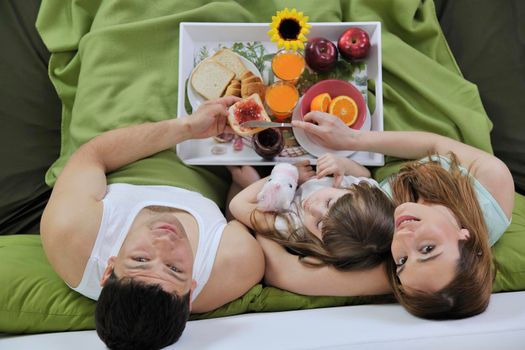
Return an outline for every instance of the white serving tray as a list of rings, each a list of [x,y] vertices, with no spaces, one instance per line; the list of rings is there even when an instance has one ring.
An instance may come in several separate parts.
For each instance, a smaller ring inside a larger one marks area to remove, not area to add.
[[[205,23],[195,22],[191,23],[183,22],[180,26],[179,55],[178,108],[178,117],[184,117],[188,115],[185,107],[186,95],[186,83],[196,63],[195,57],[197,51],[203,47],[216,48],[223,46],[230,46],[236,42],[260,42],[267,52],[272,53],[277,51],[276,43],[270,42],[267,32],[270,28],[268,23]],[[371,130],[383,131],[383,108],[381,58],[381,22],[329,22],[327,23],[313,23],[308,38],[324,37],[336,42],[338,38],[347,28],[358,27],[366,31],[370,37],[371,47],[367,62],[368,79],[374,80],[376,89],[376,101],[375,110],[371,112]],[[211,153],[211,148],[217,144],[212,138],[201,140],[189,140],[177,145],[177,152],[179,156],[185,163],[193,165],[271,165],[281,162],[294,162],[304,159],[310,159],[312,165],[316,163],[316,158],[310,155],[306,155],[298,157],[277,157],[272,161],[266,161],[259,156],[249,147],[244,147],[242,151],[234,151],[232,147],[224,147],[225,154],[216,155]],[[368,152],[355,152],[349,157],[362,165],[379,166],[384,164],[384,155]]]

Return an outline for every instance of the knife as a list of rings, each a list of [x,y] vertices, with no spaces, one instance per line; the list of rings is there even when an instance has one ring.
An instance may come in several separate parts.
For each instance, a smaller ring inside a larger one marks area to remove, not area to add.
[[[244,122],[240,124],[240,127],[254,128],[259,127],[263,127],[267,128],[272,127],[280,128],[285,127],[292,127],[292,123],[284,123],[274,122],[255,120],[250,121]]]

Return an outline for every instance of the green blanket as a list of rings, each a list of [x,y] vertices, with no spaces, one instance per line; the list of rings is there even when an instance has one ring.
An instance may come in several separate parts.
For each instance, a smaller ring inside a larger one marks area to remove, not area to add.
[[[47,173],[46,182],[51,185],[69,157],[79,146],[103,131],[145,121],[153,121],[174,117],[177,109],[178,38],[180,22],[268,22],[277,10],[287,7],[296,7],[310,17],[310,22],[382,21],[384,114],[385,130],[427,130],[452,137],[491,152],[489,133],[492,125],[484,112],[476,86],[464,80],[450,52],[441,32],[432,1],[412,0],[359,0],[345,1],[325,0],[322,7],[312,1],[191,1],[173,0],[155,1],[154,5],[147,1],[43,0],[36,26],[52,55],[49,67],[50,76],[63,103],[61,155]],[[149,165],[139,162],[127,169],[133,173],[126,178],[138,183],[150,178],[145,175]],[[376,173],[380,179],[394,170],[390,164]],[[159,179],[160,184],[167,182],[164,177]],[[110,178],[120,180],[117,173]],[[369,93],[373,97],[374,90],[372,85]]]
[[[483,109],[476,87],[463,79],[442,35],[431,0],[358,0],[346,1],[324,0],[322,6],[313,1],[247,1],[161,0],[155,1],[43,0],[36,26],[51,54],[49,75],[63,103],[61,151],[59,158],[48,171],[45,181],[52,186],[69,156],[81,145],[106,130],[146,121],[155,121],[174,117],[177,109],[177,89],[178,31],[180,22],[268,22],[278,9],[296,7],[310,17],[310,22],[369,21],[382,21],[384,110],[385,130],[418,129],[432,131],[458,139],[491,152],[489,135],[491,124]],[[0,331],[15,332],[35,332],[93,328],[93,303],[68,289],[52,271],[41,251],[37,236],[19,238],[6,236],[0,245],[20,249],[16,256],[3,255],[6,276],[24,276],[25,281],[34,280],[34,289],[43,292],[31,295],[9,282],[7,295],[0,295]],[[227,185],[223,169],[182,166],[173,151],[167,151],[132,164],[110,175],[109,182],[126,182],[138,184],[168,184],[198,190],[222,205]],[[273,311],[370,302],[369,298],[303,297],[257,284],[243,297],[210,314],[192,317],[217,317],[251,311]],[[24,254],[33,257],[42,269],[35,272],[27,268],[21,271],[10,268]],[[388,158],[387,165],[375,171],[376,177],[381,178],[395,171],[398,161]],[[525,288],[508,278],[496,290]],[[369,96],[373,101],[374,87],[371,83]],[[41,288],[43,280],[54,285]],[[521,225],[517,233],[518,239],[523,229]]]

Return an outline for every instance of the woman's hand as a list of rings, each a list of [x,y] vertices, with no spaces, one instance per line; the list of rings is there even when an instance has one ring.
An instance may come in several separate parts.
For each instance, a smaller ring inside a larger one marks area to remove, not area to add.
[[[200,106],[193,114],[185,118],[183,118],[191,139],[199,139],[211,137],[221,133],[230,128],[227,126],[228,108],[241,99],[232,95],[215,100],[207,101]]]
[[[293,164],[298,170],[299,175],[298,180],[298,186],[302,184],[308,180],[314,177],[315,177],[315,172],[310,164],[309,160],[302,160],[304,161],[297,162]]]
[[[338,118],[330,114],[316,111],[312,111],[304,116],[304,121],[292,121],[293,126],[304,130],[311,139],[318,144],[325,147],[337,150],[354,150],[359,131],[354,130],[347,126]]]

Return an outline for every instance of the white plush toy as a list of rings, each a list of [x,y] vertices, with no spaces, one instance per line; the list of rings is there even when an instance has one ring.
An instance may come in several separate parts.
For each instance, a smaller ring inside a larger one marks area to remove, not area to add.
[[[286,163],[278,163],[273,169],[268,180],[260,191],[257,196],[257,208],[263,211],[271,211],[280,212],[288,210],[294,197],[298,182],[298,169],[293,165]]]

